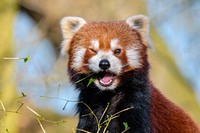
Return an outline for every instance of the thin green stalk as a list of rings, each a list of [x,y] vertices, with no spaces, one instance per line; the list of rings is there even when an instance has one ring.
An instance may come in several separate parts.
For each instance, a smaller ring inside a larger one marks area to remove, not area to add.
[[[86,79],[94,74],[95,73],[92,73],[83,78],[75,82],[76,83],[78,83]]]
[[[111,116],[108,120],[107,124],[106,122],[106,127],[104,128],[103,133],[106,133],[108,127],[112,119]]]
[[[95,118],[97,123],[97,125],[99,125],[99,121],[97,117],[93,111],[86,103],[82,102],[80,103],[82,103],[88,108]]]
[[[104,116],[108,109],[109,105],[109,102],[105,109],[99,121],[100,124]]]
[[[16,111],[17,114],[21,108],[22,108],[24,104],[23,101]]]
[[[57,98],[59,98],[60,89],[61,85],[59,83],[57,93]]]
[[[135,107],[131,107],[124,109],[112,115],[115,116],[121,113],[129,110],[134,108]]]
[[[37,118],[37,120],[43,132],[43,133],[47,133],[46,132],[39,118]]]
[[[77,131],[81,131],[87,133],[91,133],[91,132],[81,129],[76,129]]]
[[[124,133],[130,129],[131,128],[128,128],[126,129],[120,133]]]

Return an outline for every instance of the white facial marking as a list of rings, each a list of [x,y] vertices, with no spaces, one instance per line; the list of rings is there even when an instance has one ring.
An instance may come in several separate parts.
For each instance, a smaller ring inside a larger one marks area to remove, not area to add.
[[[111,50],[109,51],[99,51],[96,55],[89,59],[89,67],[92,71],[97,73],[101,71],[102,71],[99,67],[99,62],[103,59],[107,59],[110,63],[110,68],[107,70],[117,75],[119,75],[121,73],[122,67],[121,61],[113,55],[112,51]],[[114,79],[114,83],[113,81],[112,85],[106,87],[101,85],[102,84],[100,84],[98,79],[97,78],[94,82],[97,87],[101,90],[114,90],[117,86],[119,81],[116,79]]]
[[[137,50],[133,48],[130,48],[126,50],[126,53],[128,61],[131,67],[135,68],[139,68],[141,65],[140,61],[139,63],[140,58],[139,54]]]
[[[72,63],[72,67],[76,70],[81,68],[83,60],[86,50],[85,48],[77,48],[74,53],[74,55]]]
[[[97,72],[101,71],[101,69],[99,67],[99,62],[103,59],[107,59],[110,63],[110,68],[108,70],[115,74],[117,74],[117,75],[121,73],[122,65],[120,60],[113,55],[112,51],[104,52],[106,51],[99,51],[98,54],[97,54],[91,58],[89,60],[89,67],[92,71]]]
[[[96,40],[92,40],[91,43],[96,49],[99,49],[99,41],[95,39]]]
[[[118,45],[119,39],[117,38],[115,38],[111,40],[110,45],[112,50],[116,49],[117,43]]]

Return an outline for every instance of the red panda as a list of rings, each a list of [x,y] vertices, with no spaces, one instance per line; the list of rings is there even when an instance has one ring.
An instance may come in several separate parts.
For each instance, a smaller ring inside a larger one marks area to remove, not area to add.
[[[122,133],[120,132],[134,133],[200,133],[200,130],[196,123],[180,108],[165,97],[154,87],[149,78],[149,65],[147,51],[151,44],[149,36],[149,29],[147,16],[142,15],[138,15],[127,18],[125,21],[93,22],[87,22],[83,19],[79,17],[66,17],[61,20],[61,28],[63,36],[62,53],[68,53],[68,73],[71,81],[80,92],[79,97],[79,101],[77,104],[77,112],[79,115],[79,121],[77,127],[77,133],[83,132],[100,133]]]

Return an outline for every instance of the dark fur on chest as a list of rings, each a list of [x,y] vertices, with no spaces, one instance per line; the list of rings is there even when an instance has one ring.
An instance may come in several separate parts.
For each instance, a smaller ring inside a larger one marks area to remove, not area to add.
[[[124,82],[113,91],[101,91],[92,84],[87,88],[88,78],[82,82],[78,83],[76,87],[80,90],[79,101],[80,101],[77,105],[77,112],[79,115],[79,122],[77,128],[77,133],[84,132],[80,130],[83,130],[95,133],[98,131],[101,133],[106,129],[109,133],[119,133],[125,130],[125,126],[124,124],[128,125],[128,129],[126,133],[150,133],[150,101],[149,86],[149,82],[146,74],[141,71],[136,72],[130,72],[121,76],[121,80]],[[71,80],[76,81],[81,78],[85,75],[80,75]],[[110,120],[113,116],[114,118]]]

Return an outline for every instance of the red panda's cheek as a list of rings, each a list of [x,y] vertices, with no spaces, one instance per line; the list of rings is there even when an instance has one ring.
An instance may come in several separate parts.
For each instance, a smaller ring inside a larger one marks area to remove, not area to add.
[[[73,50],[69,56],[70,56],[70,61],[69,59],[70,63],[70,68],[76,71],[80,71],[82,68],[84,64],[84,61],[86,50],[85,48],[77,48]]]
[[[127,53],[123,52],[117,55],[114,56],[119,59],[120,61],[121,59],[122,64],[123,64],[127,63],[127,59],[126,54]]]
[[[96,55],[95,53],[88,49],[87,49],[85,53],[83,62],[86,64],[88,64],[89,59]]]
[[[81,66],[80,70],[86,72],[88,72],[88,74],[90,70],[89,65],[89,60],[94,56],[96,55],[93,53],[88,49],[86,49],[85,53],[82,59],[82,62],[78,63],[82,65]]]
[[[121,72],[119,73],[123,73],[127,70],[125,69],[128,69],[129,65],[127,57],[125,52],[123,51],[121,54],[117,55],[114,56],[119,60],[120,60],[121,64]]]
[[[131,69],[133,69],[140,68],[142,64],[141,65],[141,61],[140,52],[135,48],[130,48],[126,50],[126,55],[128,67],[126,68]]]

